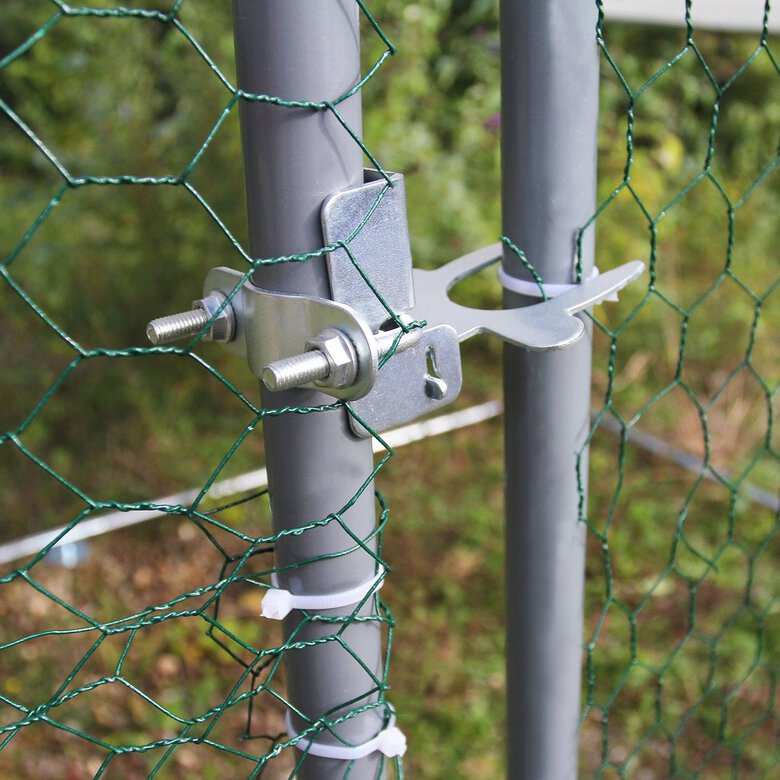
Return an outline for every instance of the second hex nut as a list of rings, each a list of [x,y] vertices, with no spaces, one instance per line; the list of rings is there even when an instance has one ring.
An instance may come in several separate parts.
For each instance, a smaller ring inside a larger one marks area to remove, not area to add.
[[[357,378],[358,366],[357,354],[351,340],[342,332],[335,328],[328,328],[307,342],[306,348],[310,351],[315,350],[322,352],[327,359],[330,369],[328,376],[324,379],[315,382],[318,386],[342,388],[351,386]]]

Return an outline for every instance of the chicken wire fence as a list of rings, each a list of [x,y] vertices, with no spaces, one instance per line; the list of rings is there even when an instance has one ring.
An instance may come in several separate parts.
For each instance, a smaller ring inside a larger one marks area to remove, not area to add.
[[[592,600],[586,627],[585,723],[601,758],[585,760],[598,777],[770,777],[777,770],[778,564],[777,303],[776,211],[778,199],[778,64],[775,41],[768,36],[769,2],[765,9],[761,31],[746,37],[702,32],[694,26],[697,4],[688,2],[680,30],[641,42],[639,29],[616,54],[601,6],[597,37],[603,65],[605,130],[601,143],[625,139],[622,169],[600,170],[603,197],[595,221],[614,208],[631,226],[632,237],[624,247],[648,259],[649,277],[642,290],[628,290],[619,308],[596,313],[596,410],[590,441],[604,487],[592,486],[599,498],[581,514],[589,530],[588,586]],[[619,435],[618,447],[593,446],[606,429]]]
[[[295,635],[257,617],[260,598],[272,582],[274,543],[265,490],[222,504],[208,495],[216,479],[256,467],[264,446],[254,431],[267,415],[334,414],[343,404],[270,410],[260,407],[244,366],[195,339],[184,347],[141,347],[143,322],[180,306],[210,257],[249,273],[265,264],[306,262],[311,255],[258,259],[250,255],[240,214],[241,167],[236,115],[241,101],[266,100],[297,110],[300,103],[244,93],[234,85],[230,10],[182,0],[162,9],[6,1],[0,31],[0,139],[4,357],[2,437],[4,539],[65,523],[69,531],[104,510],[161,510],[159,525],[102,545],[74,569],[56,564],[53,544],[2,573],[0,777],[293,776],[308,758],[285,732],[285,657],[300,650]],[[635,256],[648,260],[649,274],[594,314],[594,407],[587,501],[582,474],[580,519],[588,528],[581,774],[590,777],[770,777],[777,768],[778,563],[777,434],[777,175],[780,72],[767,26],[751,37],[717,34],[695,29],[695,3],[688,2],[680,30],[654,32],[611,24],[601,5],[594,37],[602,52],[599,209],[581,233],[597,229],[601,270]],[[392,717],[386,699],[393,617],[374,591],[366,600],[372,610],[334,618],[306,612],[301,623],[333,624],[322,642],[339,642],[354,622],[379,621],[387,637],[386,666],[368,683],[370,703],[343,702],[345,713],[310,724],[309,738],[373,707]],[[392,48],[377,9],[360,4],[366,35],[376,40],[379,57],[366,65],[361,89],[382,78]],[[390,570],[381,550],[389,509],[379,493],[376,535],[353,543],[376,558],[377,573]],[[190,506],[152,506],[147,497],[196,484],[202,488]],[[336,95],[304,107],[340,116]],[[343,521],[337,513],[302,524],[301,533]],[[411,766],[417,725],[400,712],[398,719],[412,739]],[[353,127],[342,127],[379,168]],[[360,491],[367,490],[387,459],[382,456]],[[453,15],[478,4],[452,3]]]
[[[327,95],[319,102],[248,93],[237,88],[183,21],[183,1],[165,10],[75,6],[58,1],[41,25],[22,3],[7,8],[9,45],[0,64],[6,75],[1,107],[15,130],[11,149],[23,137],[13,171],[44,161],[60,179],[41,212],[15,241],[3,264],[3,278],[27,317],[37,318],[64,346],[65,365],[55,369],[54,381],[29,408],[2,437],[3,444],[71,495],[76,506],[60,538],[96,513],[110,509],[125,512],[156,510],[185,519],[214,547],[210,562],[198,551],[202,567],[192,587],[140,606],[138,590],[124,605],[91,603],[74,583],[52,583],[44,562],[58,539],[2,579],[8,605],[22,598],[30,616],[40,612],[59,626],[34,621],[2,642],[5,669],[3,748],[23,773],[39,775],[46,763],[68,755],[67,739],[81,743],[83,771],[100,778],[109,773],[154,777],[193,768],[186,748],[224,753],[220,776],[235,761],[244,777],[258,777],[282,752],[286,775],[294,775],[306,761],[316,735],[375,709],[388,723],[393,714],[385,700],[385,668],[376,673],[350,645],[354,625],[380,622],[392,636],[392,616],[376,597],[387,567],[381,556],[381,538],[388,513],[378,493],[379,522],[368,538],[357,537],[342,517],[370,486],[383,460],[341,509],[322,517],[302,518],[294,531],[244,533],[230,522],[231,509],[263,501],[265,490],[216,507],[206,494],[258,425],[267,416],[328,414],[344,407],[343,403],[264,409],[196,351],[207,327],[185,347],[140,347],[110,347],[110,326],[92,321],[88,333],[72,327],[78,316],[55,318],[56,303],[25,280],[25,265],[56,209],[97,188],[169,188],[201,209],[222,244],[218,253],[246,271],[233,293],[261,266],[303,263],[329,250],[272,258],[253,258],[194,181],[194,174],[240,102],[263,102],[298,111],[329,112],[383,174],[381,167],[340,112],[341,104],[358,91],[394,50],[361,2],[356,4],[386,48],[364,79],[344,95]],[[86,364],[151,360],[167,364],[172,382],[185,362],[243,407],[243,421],[221,455],[213,445],[201,490],[187,507],[107,498],[105,486],[84,484],[83,476],[59,464],[40,421],[74,381],[81,383]],[[362,551],[376,560],[374,585],[349,613],[334,617],[333,610],[305,611],[284,638],[254,615],[242,628],[234,611],[241,598],[257,614],[262,593],[285,568],[274,566],[273,552],[282,538],[319,531],[330,524],[343,526],[348,547],[297,563],[300,567]],[[99,77],[93,93],[84,84],[74,96],[89,119],[109,109],[97,122],[114,122],[108,133],[133,123],[136,111],[149,112],[151,135],[109,139],[139,152],[132,165],[144,173],[95,175],[81,172],[107,161],[82,157],[77,148],[44,138],[46,127],[36,127],[36,108],[56,115],[56,89],[36,106],[35,81],[43,64]],[[286,697],[282,666],[288,655],[332,642],[355,658],[356,674],[367,677],[365,692],[311,721]],[[222,93],[222,106],[178,171],[171,149],[177,145],[176,128],[165,127],[169,113],[177,110],[175,94],[195,59]],[[148,638],[160,628],[169,636],[180,634],[185,644],[207,638],[206,658],[233,666],[218,690],[188,698],[186,678],[173,698],[166,677],[191,670],[179,651],[150,658]],[[101,71],[115,55],[131,68],[136,58],[155,58],[167,46],[190,61],[174,75],[159,73],[144,59],[123,85],[103,83]],[[145,710],[134,735],[105,723],[106,709],[129,706]],[[140,561],[129,556],[125,575],[138,587],[144,577],[158,580]],[[288,708],[306,721],[297,735],[286,733],[283,715]],[[121,93],[141,89],[147,76],[157,83],[137,102],[122,102]],[[99,306],[97,286],[89,279],[82,291],[84,307]],[[19,511],[27,513],[30,485],[18,484]],[[155,147],[166,174],[158,174],[145,146]],[[196,13],[195,24],[207,24],[213,13],[205,8]],[[327,626],[317,639],[306,634],[312,622]],[[59,258],[79,259],[59,246],[49,246]],[[167,232],[166,214],[155,210],[154,220]],[[88,61],[96,47],[104,48],[96,64]],[[140,670],[150,661],[155,669],[151,676]],[[179,545],[177,555],[188,556],[186,542]],[[341,245],[357,265],[349,247],[352,237]],[[35,682],[25,672],[37,666]],[[188,289],[192,279],[180,277]]]

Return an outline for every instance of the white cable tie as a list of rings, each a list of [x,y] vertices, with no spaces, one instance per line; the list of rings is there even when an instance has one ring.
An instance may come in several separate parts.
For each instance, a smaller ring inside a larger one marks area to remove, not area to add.
[[[315,742],[300,736],[293,730],[289,709],[285,716],[285,720],[288,737],[292,740],[297,740],[295,746],[301,751],[318,757],[349,761],[363,758],[375,752],[380,752],[389,758],[404,756],[407,749],[407,740],[402,731],[395,726],[396,721],[395,716],[391,717],[389,726],[380,732],[377,736],[361,745],[354,746],[342,745],[327,745]]]
[[[498,278],[501,285],[504,289],[529,297],[543,298],[539,283],[512,276],[507,273],[502,266],[498,264]],[[548,299],[556,297],[580,286],[579,284],[564,284],[545,283],[541,285]],[[618,302],[618,292],[606,296],[602,300]],[[599,276],[599,269],[595,266],[586,282]]]
[[[386,570],[382,569],[372,580],[345,591],[331,594],[317,595],[298,595],[277,587],[276,574],[272,575],[273,588],[268,590],[261,601],[261,616],[271,619],[280,620],[284,618],[294,609],[316,611],[339,608],[361,602],[373,589],[379,590],[384,582],[383,578]]]

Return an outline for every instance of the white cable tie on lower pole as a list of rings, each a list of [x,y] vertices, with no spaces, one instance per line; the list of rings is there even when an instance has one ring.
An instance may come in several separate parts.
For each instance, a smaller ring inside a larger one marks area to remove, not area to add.
[[[382,587],[386,570],[382,569],[373,579],[352,589],[331,594],[319,595],[292,594],[290,591],[276,587],[276,574],[272,575],[273,588],[268,590],[261,603],[261,616],[271,619],[280,620],[284,618],[294,609],[302,610],[317,611],[340,608],[361,602],[369,593]]]
[[[548,299],[559,296],[579,286],[579,284],[571,283],[567,284],[539,283],[512,276],[505,271],[503,267],[498,265],[498,278],[501,285],[504,289],[529,297],[539,298],[543,297],[540,287],[544,289],[544,292]],[[599,276],[599,269],[594,267],[592,272],[587,281]],[[603,300],[618,302],[618,294],[614,293]]]
[[[357,746],[339,745],[327,745],[315,742],[299,736],[293,729],[289,710],[285,716],[285,720],[288,738],[296,740],[295,746],[301,751],[317,757],[349,761],[363,758],[375,752],[380,752],[389,758],[400,757],[405,754],[407,747],[406,737],[400,729],[395,726],[396,718],[392,716],[388,727],[383,730],[375,737],[367,742]]]

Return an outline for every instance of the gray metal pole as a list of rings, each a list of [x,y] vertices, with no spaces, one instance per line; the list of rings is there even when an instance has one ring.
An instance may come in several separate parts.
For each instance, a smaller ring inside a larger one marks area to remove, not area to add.
[[[578,518],[576,459],[588,430],[591,346],[589,333],[576,347],[559,353],[532,353],[507,346],[505,353],[506,528],[508,757],[509,777],[515,780],[573,780],[576,776],[580,697],[585,531]],[[547,283],[572,283],[577,230],[594,211],[598,101],[598,69],[595,4],[576,0],[505,0],[501,3],[503,210],[504,233],[522,250]],[[503,267],[510,275],[531,279],[515,254],[506,250]],[[583,245],[583,270],[586,277],[593,266],[593,230]],[[506,306],[528,305],[536,300],[506,293]],[[581,474],[587,476],[587,458],[583,458]]]
[[[319,219],[320,207],[328,193],[362,182],[362,152],[330,112],[242,101],[241,114],[251,251],[254,257],[273,257],[315,250],[323,245]],[[355,0],[234,0],[234,27],[239,87],[246,91],[295,100],[335,100],[358,82],[360,67],[358,9]],[[299,527],[338,511],[351,499],[371,473],[373,460],[370,440],[356,440],[348,430],[345,411],[301,415],[291,414],[266,419],[264,429],[272,516],[276,532]],[[288,699],[309,718],[334,717],[378,699],[373,675],[381,680],[382,640],[379,622],[354,623],[340,636],[371,673],[367,672],[340,643],[333,641],[286,653]],[[324,527],[281,539],[275,548],[280,584],[296,594],[327,594],[354,588],[373,579],[376,560],[364,550],[287,569],[283,568],[353,547],[354,541],[335,521]],[[257,270],[253,281],[262,288],[331,297],[323,259],[277,265]],[[376,519],[373,491],[370,486],[342,517],[353,533],[364,540],[374,530]],[[337,734],[357,745],[374,737],[382,727],[382,711],[371,710],[339,725]],[[273,393],[263,390],[264,407],[312,406],[333,401],[325,395],[303,390]],[[350,762],[307,756],[298,777],[325,779],[344,777]],[[355,762],[348,776],[353,780],[378,777],[380,756],[375,754]],[[333,635],[341,626],[312,622],[294,636],[297,641],[305,642]],[[358,134],[362,131],[359,94],[338,105],[340,112]],[[285,620],[285,635],[298,628],[302,613],[294,612]],[[340,744],[326,731],[317,738],[317,743]],[[300,732],[307,723],[293,716],[293,726]],[[372,604],[365,605],[361,614],[374,614]],[[351,607],[324,614],[350,614]]]

